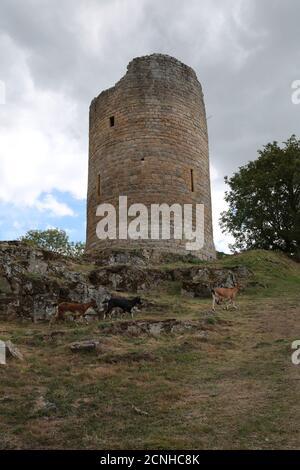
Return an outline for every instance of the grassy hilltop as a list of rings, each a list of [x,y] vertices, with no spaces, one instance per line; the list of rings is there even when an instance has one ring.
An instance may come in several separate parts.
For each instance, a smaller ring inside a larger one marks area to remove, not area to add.
[[[106,320],[87,325],[61,324],[51,327],[46,323],[0,322],[0,338],[12,340],[25,356],[24,363],[11,359],[6,366],[0,366],[0,418],[2,433],[0,448],[6,449],[23,448],[72,448],[125,449],[178,448],[194,449],[233,448],[264,449],[279,448],[294,449],[300,447],[298,392],[300,368],[291,363],[291,342],[300,338],[300,266],[283,255],[260,250],[227,257],[211,263],[199,263],[205,266],[228,267],[247,266],[254,276],[238,298],[239,309],[226,311],[219,307],[216,314],[211,314],[211,299],[192,298],[181,294],[181,287],[178,281],[167,281],[141,295],[146,301],[146,307],[138,314],[137,319],[166,319],[173,318],[185,321],[200,320],[204,323],[201,330],[193,329],[170,334],[150,335],[125,334],[117,330],[118,320]],[[100,339],[101,349],[97,352],[73,353],[69,347],[70,342],[93,338]],[[175,266],[165,265],[156,269],[167,270]]]

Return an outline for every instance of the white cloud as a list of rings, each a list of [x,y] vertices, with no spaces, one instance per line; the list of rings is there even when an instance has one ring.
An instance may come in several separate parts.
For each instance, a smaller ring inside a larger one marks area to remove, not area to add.
[[[76,199],[83,199],[86,195],[87,161],[87,150],[85,153],[86,136],[81,140],[75,131],[78,126],[78,116],[76,103],[63,94],[50,91],[37,89],[33,82],[23,56],[19,50],[19,81],[14,80],[12,75],[17,72],[11,71],[6,104],[0,108],[0,201],[31,206],[38,201],[42,193],[50,193],[55,190],[71,193]],[[16,49],[11,45],[12,52]]]
[[[219,222],[220,214],[228,209],[228,206],[224,199],[225,188],[225,184],[219,183],[218,185],[217,183],[213,186],[212,193],[212,204],[213,220],[214,240],[216,249],[226,253],[230,253],[229,245],[234,243],[234,239],[231,235],[223,233],[220,227]]]
[[[216,182],[220,177],[219,173],[215,166],[211,164],[210,167],[210,178],[212,183]]]
[[[43,211],[49,211],[50,214],[54,216],[62,217],[67,216],[74,216],[75,214],[74,212],[67,204],[59,202],[50,194],[47,194],[43,199],[35,202],[34,205],[38,210]]]

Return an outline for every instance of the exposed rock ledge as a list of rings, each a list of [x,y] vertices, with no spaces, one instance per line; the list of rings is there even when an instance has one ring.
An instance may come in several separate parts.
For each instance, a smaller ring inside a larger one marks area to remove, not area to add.
[[[80,261],[65,257],[43,250],[35,249],[28,245],[20,242],[0,242],[0,316],[6,319],[19,318],[30,318],[34,320],[48,319],[55,311],[57,303],[63,301],[87,303],[92,299],[96,300],[99,310],[103,310],[103,301],[110,297],[110,291],[136,292],[154,288],[163,282],[179,282],[182,288],[182,293],[194,296],[206,297],[210,295],[210,287],[215,286],[232,287],[238,279],[242,284],[246,284],[251,273],[247,268],[239,266],[229,269],[203,264],[182,263],[181,259],[173,255],[129,252],[106,252],[93,259],[86,257]]]
[[[101,309],[103,300],[110,296],[103,286],[95,286],[88,280],[87,273],[89,266],[85,264],[42,250],[35,249],[21,242],[0,242],[0,316],[7,318],[30,318],[36,320],[49,318],[54,312],[58,301],[86,302],[94,298]]]

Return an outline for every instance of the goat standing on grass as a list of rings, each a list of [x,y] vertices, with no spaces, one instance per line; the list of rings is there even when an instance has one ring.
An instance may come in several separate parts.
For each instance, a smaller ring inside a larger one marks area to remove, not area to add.
[[[85,314],[89,308],[97,308],[97,305],[95,300],[90,301],[92,302],[86,303],[79,303],[63,302],[59,304],[58,304],[57,308],[56,313],[52,318],[50,322],[51,323],[58,320],[64,320],[67,312],[74,314],[74,317],[84,317]]]
[[[112,298],[103,303],[107,305],[104,314],[104,320],[106,317],[115,308],[119,308],[124,311],[122,312],[130,312],[133,319],[133,310],[137,305],[141,305],[141,301],[140,297],[135,297],[134,299],[130,300],[123,298],[112,297]]]
[[[240,289],[240,285],[238,283],[235,287],[231,288],[214,288],[211,290],[213,301],[212,306],[212,310],[215,311],[215,303],[220,304],[224,299],[226,306],[226,310],[228,310],[228,305],[231,304],[236,310],[237,308],[235,301],[237,294]]]

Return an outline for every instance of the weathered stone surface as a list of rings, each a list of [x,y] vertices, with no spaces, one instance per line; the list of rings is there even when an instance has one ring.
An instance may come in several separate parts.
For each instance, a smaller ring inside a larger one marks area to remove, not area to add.
[[[95,309],[91,307],[85,312],[84,317],[83,316],[84,321],[89,322],[87,323],[95,321],[99,319],[99,314]]]
[[[137,414],[145,416],[149,416],[149,413],[143,410],[142,410],[134,405],[132,405],[132,408]]]
[[[108,248],[101,251],[101,255],[92,253],[89,255],[89,259],[93,259],[96,266],[101,266],[126,265],[133,266],[141,268],[142,267],[156,266],[162,264],[181,262],[187,263],[188,262],[199,262],[199,260],[192,252],[188,254],[172,253],[162,251],[155,249],[149,249],[143,248],[139,249],[121,248],[123,249],[112,248]]]
[[[23,355],[19,349],[9,340],[8,339],[5,343],[6,349],[6,355],[7,357],[11,356],[21,361],[25,360],[24,359]]]
[[[122,265],[114,265],[93,270],[90,274],[89,277],[90,282],[94,285],[102,285],[114,290],[127,291],[131,291],[135,292],[139,290],[145,290],[153,281],[153,277],[154,277],[148,269],[139,268],[134,266]]]
[[[101,325],[101,330],[108,334],[123,334],[131,336],[147,335],[156,337],[163,334],[177,333],[192,330],[203,330],[203,321],[182,321],[174,319],[167,319],[165,320],[142,320],[120,321],[107,325]]]
[[[104,301],[111,297],[110,291],[137,292],[155,288],[164,282],[177,282],[182,288],[182,294],[204,297],[209,296],[211,287],[231,287],[238,282],[243,286],[250,282],[252,273],[242,265],[230,268],[220,268],[209,265],[180,263],[179,267],[155,265],[154,258],[159,262],[162,258],[156,251],[156,257],[152,257],[150,250],[145,254],[125,251],[123,257],[121,253],[106,253],[101,267],[99,257],[97,263],[87,258],[83,261],[76,261],[45,251],[35,249],[19,242],[0,242],[0,317],[7,319],[27,318],[35,321],[49,319],[55,313],[58,302],[73,302],[86,303],[96,299],[97,307],[96,312],[89,310],[86,316],[86,320],[91,321],[104,311]],[[115,264],[122,259],[126,264]],[[174,255],[174,260],[178,262],[178,255]],[[107,266],[108,258],[112,264]]]
[[[162,322],[155,322],[157,323],[150,324],[149,327],[149,334],[152,336],[156,337],[160,335],[163,329],[163,325],[164,326]]]
[[[199,268],[196,270],[192,270],[189,277],[182,280],[182,293],[197,297],[207,298],[211,296],[211,289],[215,287],[233,287],[238,283],[243,286],[247,285],[252,276],[251,271],[245,267],[240,266],[229,269],[205,268]]]
[[[204,232],[205,243],[203,249],[193,252],[197,256],[204,259],[215,258],[212,229],[211,203],[207,127],[204,100],[201,86],[194,71],[189,67],[170,56],[158,54],[133,59],[129,64],[126,75],[113,87],[104,91],[92,101],[90,109],[89,163],[87,230],[87,249],[91,253],[113,246],[120,248],[130,247],[167,252],[187,254],[185,240],[131,240],[99,240],[96,235],[97,216],[96,209],[99,203],[112,203],[117,209],[119,195],[128,195],[128,205],[135,203],[144,203],[149,210],[151,204],[191,204],[200,203],[204,204]],[[110,125],[114,116],[114,126]]]
[[[96,265],[104,266],[123,265],[128,265],[140,267],[147,267],[152,259],[157,260],[157,255],[153,251],[147,250],[126,250],[108,249],[101,252],[101,259],[97,256],[93,256],[93,252],[90,256],[94,258]]]
[[[238,282],[245,286],[253,274],[245,267],[241,266],[230,268],[224,268],[193,266],[188,265],[176,268],[168,267],[162,269],[153,265],[149,264],[148,267],[137,266],[130,264],[120,265],[114,264],[110,266],[97,267],[89,273],[89,281],[95,286],[100,284],[110,289],[117,291],[129,291],[136,292],[155,287],[164,281],[179,281],[182,285],[182,293],[193,296],[204,297],[209,297],[211,288],[214,287],[233,287]]]
[[[0,242],[0,316],[6,319],[19,318],[30,318],[34,321],[48,319],[55,313],[57,303],[63,301],[86,303],[93,299],[97,301],[97,305],[101,311],[103,301],[109,297],[108,290],[99,284],[94,285],[89,281],[88,274],[90,270],[88,263],[78,262],[43,250],[39,250],[20,242]]]
[[[70,344],[70,348],[72,352],[89,351],[93,351],[97,349],[100,344],[100,341],[96,339],[90,339],[92,340],[87,340],[76,342],[74,342]]]

